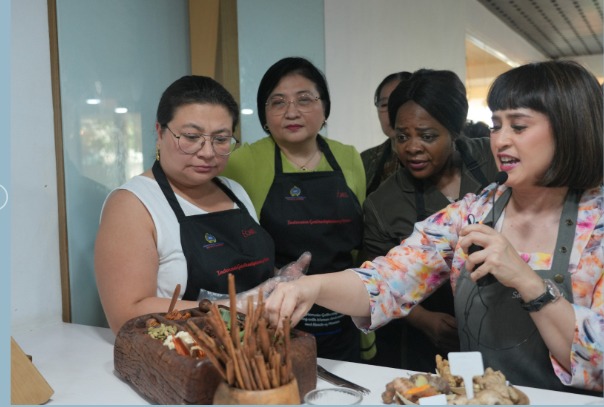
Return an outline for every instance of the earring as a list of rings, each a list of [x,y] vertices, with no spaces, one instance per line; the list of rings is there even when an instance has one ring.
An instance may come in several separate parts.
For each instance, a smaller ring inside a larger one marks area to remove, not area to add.
[[[268,125],[269,124],[265,124],[263,127],[263,129],[267,132],[269,132],[270,131]]]
[[[322,123],[322,127],[328,126],[327,125],[327,120],[324,120],[323,125]]]
[[[156,157],[155,155],[156,161],[160,161],[160,150],[158,146],[156,146]]]

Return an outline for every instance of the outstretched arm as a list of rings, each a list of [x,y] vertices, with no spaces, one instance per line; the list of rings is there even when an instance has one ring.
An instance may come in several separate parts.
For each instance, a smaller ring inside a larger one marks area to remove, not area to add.
[[[295,326],[308,312],[314,303],[340,313],[357,317],[366,317],[370,315],[369,297],[364,284],[354,271],[346,270],[340,272],[308,276],[304,276],[295,281],[286,283],[279,283],[266,301],[266,311],[271,324],[276,326],[282,322],[284,317],[289,317]]]

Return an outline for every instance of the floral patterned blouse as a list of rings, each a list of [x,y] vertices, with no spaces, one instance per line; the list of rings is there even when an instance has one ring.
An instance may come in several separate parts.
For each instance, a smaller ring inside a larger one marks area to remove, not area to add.
[[[371,317],[354,319],[358,326],[365,331],[373,330],[393,319],[407,315],[412,308],[450,277],[454,293],[466,255],[458,244],[459,231],[467,223],[467,214],[473,214],[478,222],[484,220],[492,206],[492,194],[495,188],[493,183],[479,195],[469,194],[423,221],[416,224],[413,234],[383,257],[379,257],[355,270],[364,283],[370,297]],[[574,241],[569,267],[572,282],[573,304],[576,320],[575,333],[571,350],[571,372],[566,371],[554,358],[550,356],[555,373],[565,385],[602,392],[604,340],[604,187],[597,187],[583,193],[580,202]],[[539,253],[519,253],[532,269],[550,269],[552,256]],[[498,198],[507,187],[502,185],[495,192]]]

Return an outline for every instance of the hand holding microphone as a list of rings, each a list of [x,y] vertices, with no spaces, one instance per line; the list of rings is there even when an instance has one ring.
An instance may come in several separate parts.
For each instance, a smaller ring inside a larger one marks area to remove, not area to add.
[[[481,287],[489,285],[498,281],[492,274],[488,273],[476,281],[476,284]],[[507,173],[503,171],[496,173],[495,182],[498,186],[506,182],[508,177]],[[496,193],[494,191],[492,201],[493,201],[491,215],[492,213],[492,217],[490,221],[485,222],[483,224],[494,228],[495,222],[494,216],[495,206],[495,197]],[[468,249],[468,255],[484,249],[483,247],[472,243]],[[468,219],[469,223],[474,223],[474,216],[469,214]],[[474,270],[482,266],[483,262],[474,267]]]
[[[475,283],[480,287],[489,285],[496,282],[498,280],[491,274],[489,273],[484,276],[478,279]],[[472,243],[468,249],[468,255],[484,249],[483,247]],[[475,270],[483,265],[485,263],[479,263],[474,267],[474,271]],[[487,222],[484,224],[490,226]]]

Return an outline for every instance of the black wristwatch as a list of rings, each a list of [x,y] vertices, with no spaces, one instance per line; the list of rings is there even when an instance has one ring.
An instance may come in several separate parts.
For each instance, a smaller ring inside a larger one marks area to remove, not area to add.
[[[520,300],[520,304],[523,309],[529,312],[534,312],[538,311],[548,304],[556,301],[563,296],[560,290],[556,284],[552,280],[548,279],[544,279],[545,292],[534,300],[527,302]]]

